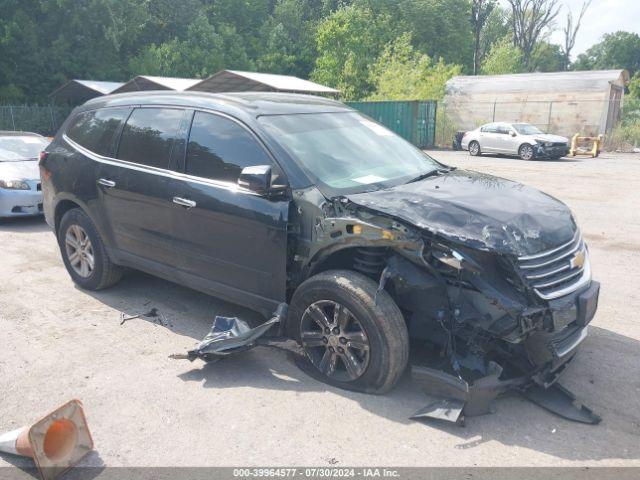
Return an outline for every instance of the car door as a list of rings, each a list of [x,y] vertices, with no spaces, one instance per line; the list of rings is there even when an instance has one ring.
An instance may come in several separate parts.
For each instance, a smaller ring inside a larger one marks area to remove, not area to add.
[[[496,127],[496,151],[499,153],[508,153],[512,150],[510,145],[513,138],[510,135],[510,129],[508,125],[504,124],[498,124]]]
[[[497,124],[489,124],[481,127],[480,140],[480,144],[482,151],[487,152],[494,152],[498,151],[499,147],[499,136],[497,132]]]
[[[119,169],[112,164],[117,141],[124,124],[131,111],[130,106],[111,107],[87,111],[79,114],[74,118],[65,134],[65,139],[74,149],[72,160],[64,163],[65,168],[72,170],[62,175],[64,181],[74,179],[75,183],[64,188],[68,191],[72,191],[87,209],[89,214],[96,224],[108,248],[114,245],[114,239],[110,225],[112,212],[119,210],[121,189],[115,188],[116,183],[122,185]],[[111,178],[110,188],[106,188],[99,182],[99,178]]]
[[[197,282],[197,288],[237,301],[267,310],[285,299],[287,248],[286,242],[289,200],[282,196],[276,197],[260,196],[239,188],[237,181],[243,167],[258,165],[270,165],[277,171],[278,167],[256,136],[244,125],[232,118],[215,113],[196,111],[193,117],[186,150],[183,179],[175,195],[173,208],[176,228],[176,250],[182,262],[181,268],[191,282]]]
[[[103,171],[98,181],[106,196],[113,197],[105,205],[119,254],[126,262],[138,268],[156,273],[168,267],[177,267],[178,263],[173,249],[172,196],[177,180],[171,170],[172,153],[179,141],[179,130],[186,113],[185,109],[164,107],[142,107],[134,109],[124,125],[117,150],[116,160]]]

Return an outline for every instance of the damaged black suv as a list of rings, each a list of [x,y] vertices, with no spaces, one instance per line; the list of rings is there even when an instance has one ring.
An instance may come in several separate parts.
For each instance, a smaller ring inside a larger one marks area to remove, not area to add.
[[[296,338],[319,376],[329,383],[366,392],[386,392],[396,383],[410,359],[417,373],[432,379],[475,382],[494,376],[496,392],[515,378],[544,387],[553,384],[585,337],[597,305],[599,283],[592,281],[587,248],[569,209],[561,202],[537,190],[504,179],[445,166],[365,116],[336,101],[301,95],[262,93],[212,94],[200,93],[142,92],[94,98],[74,111],[40,159],[46,219],[56,233],[66,268],[77,285],[94,291],[117,283],[125,267],[135,268],[269,314],[282,302],[289,303],[288,317],[276,334]]]

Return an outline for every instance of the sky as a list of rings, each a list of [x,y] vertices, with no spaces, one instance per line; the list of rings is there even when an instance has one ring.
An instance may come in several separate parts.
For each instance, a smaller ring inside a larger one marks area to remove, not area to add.
[[[604,33],[610,33],[620,30],[640,33],[640,0],[593,0],[582,21],[576,40],[576,44],[572,53],[573,58],[587,50],[592,45],[599,42]],[[574,19],[578,16],[584,0],[561,0],[557,2],[563,6],[556,20],[556,30],[548,39],[553,43],[563,44],[563,34],[562,29],[566,20],[568,8],[574,13]],[[508,0],[499,0],[503,6],[508,6]]]

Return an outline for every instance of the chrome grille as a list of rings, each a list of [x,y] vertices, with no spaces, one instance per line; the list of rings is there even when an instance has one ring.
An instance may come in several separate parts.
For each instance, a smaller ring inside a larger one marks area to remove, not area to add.
[[[518,257],[518,266],[523,277],[536,294],[543,299],[548,300],[558,298],[571,293],[590,282],[591,276],[588,252],[580,233],[577,232],[571,241],[553,249],[538,254]]]

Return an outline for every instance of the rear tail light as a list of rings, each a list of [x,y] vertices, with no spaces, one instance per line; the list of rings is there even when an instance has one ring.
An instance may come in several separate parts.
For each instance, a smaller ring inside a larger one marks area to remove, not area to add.
[[[49,154],[49,153],[45,151],[41,151],[39,154],[39,164],[42,165],[44,161],[48,158]]]

